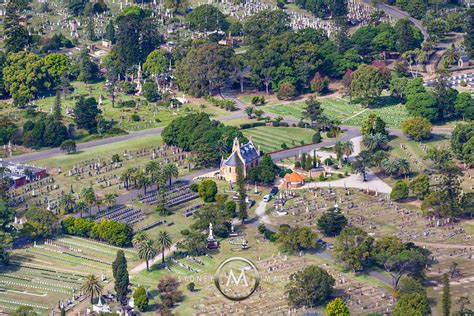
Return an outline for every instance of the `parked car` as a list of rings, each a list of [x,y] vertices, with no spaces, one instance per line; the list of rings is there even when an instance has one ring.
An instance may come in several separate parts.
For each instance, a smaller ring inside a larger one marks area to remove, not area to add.
[[[263,201],[264,202],[269,202],[271,200],[271,196],[272,195],[268,194],[264,196]]]
[[[273,187],[272,188],[270,194],[271,196],[275,196],[278,192],[279,191],[277,187],[275,186]]]

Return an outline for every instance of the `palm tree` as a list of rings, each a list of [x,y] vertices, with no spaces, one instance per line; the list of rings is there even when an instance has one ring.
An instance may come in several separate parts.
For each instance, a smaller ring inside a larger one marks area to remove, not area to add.
[[[400,174],[405,176],[406,179],[407,174],[411,173],[410,172],[410,164],[408,160],[404,158],[399,158],[398,160],[397,158],[398,169]]]
[[[139,244],[144,241],[149,239],[148,235],[143,231],[142,231],[135,234],[132,239],[132,243],[134,248],[138,249]]]
[[[99,296],[102,294],[103,288],[103,287],[96,275],[90,274],[88,275],[87,275],[81,287],[81,291],[87,296],[90,296],[90,301],[92,305],[95,296]]]
[[[147,190],[146,192],[147,187],[151,184],[150,178],[148,177],[144,171],[138,170],[135,175],[138,189],[139,188],[144,188],[144,194],[146,195]]]
[[[367,172],[369,165],[370,167],[371,159],[371,155],[367,150],[366,152],[365,150],[360,152],[353,164],[353,168],[355,171],[363,176],[363,182],[367,181]]]
[[[252,117],[252,116],[254,109],[253,107],[246,107],[245,109],[245,113],[246,113],[249,119],[253,118]]]
[[[386,135],[379,133],[372,135],[366,135],[363,140],[363,145],[371,152],[375,152],[378,150],[386,149],[388,142],[388,138]]]
[[[145,166],[145,170],[146,174],[150,177],[150,181],[153,183],[156,183],[158,179],[158,177],[161,171],[161,167],[159,163],[157,161],[151,160]]]
[[[130,167],[132,168],[129,168],[122,173],[120,177],[120,181],[124,182],[124,185],[127,190],[129,189],[130,182],[132,181],[133,173],[135,172],[136,168]]]
[[[179,173],[177,166],[173,163],[169,163],[165,165],[163,171],[165,176],[169,182],[169,186],[171,186],[172,177],[173,178],[174,178],[178,177]]]
[[[191,164],[195,164],[196,162],[196,160],[194,156],[193,155],[189,155],[185,160],[184,163],[187,164],[188,168],[188,172],[191,172]]]
[[[146,264],[146,268],[148,272],[149,270],[149,260],[151,260],[157,255],[157,251],[156,246],[154,241],[150,239],[146,239],[144,240],[138,244],[138,255],[140,259],[145,260]]]
[[[338,160],[339,166],[340,169],[342,166],[342,159],[344,152],[343,142],[339,141],[337,141],[335,145],[334,150],[336,154]]]
[[[80,217],[82,217],[84,212],[88,210],[88,206],[86,202],[82,200],[77,203],[76,204],[74,210],[75,208],[75,211],[80,213]]]
[[[115,204],[116,202],[116,195],[113,193],[107,193],[104,198],[104,203],[109,207]]]
[[[157,241],[158,245],[162,252],[162,263],[164,264],[165,262],[164,257],[164,253],[166,249],[170,249],[172,245],[172,241],[170,236],[168,232],[166,231],[160,231],[158,237]]]
[[[395,175],[396,175],[399,173],[399,169],[398,162],[395,160],[385,159],[381,162],[381,166],[385,173],[386,173],[392,176]]]
[[[65,213],[71,213],[74,209],[76,202],[75,204],[75,200],[72,194],[71,193],[67,193],[62,196],[61,195],[60,202],[59,200],[61,206],[63,206]]]
[[[95,204],[97,203],[97,198],[94,191],[92,187],[84,187],[81,191],[80,195],[82,199],[86,202],[89,208],[90,214],[91,216],[91,207]]]
[[[354,147],[352,141],[348,140],[350,141],[343,142],[343,153],[346,157],[346,159],[353,153],[354,149]]]

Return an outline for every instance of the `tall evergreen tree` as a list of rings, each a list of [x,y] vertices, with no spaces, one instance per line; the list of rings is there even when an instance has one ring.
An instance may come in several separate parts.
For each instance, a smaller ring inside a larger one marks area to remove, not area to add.
[[[247,207],[246,197],[247,199],[245,184],[244,167],[242,161],[238,158],[237,158],[236,170],[237,180],[236,178],[237,186],[237,191],[239,195],[238,205],[239,207],[239,211],[238,216],[242,221],[243,224],[245,220],[248,216]]]
[[[449,316],[450,314],[451,302],[450,291],[449,278],[447,273],[443,273],[443,284],[442,303],[443,315],[445,316]]]
[[[106,27],[106,31],[105,38],[113,43],[115,43],[115,29],[114,24],[111,18],[109,21],[109,22]]]
[[[113,275],[115,280],[115,284],[114,289],[116,293],[117,301],[122,302],[126,297],[128,289],[129,283],[129,277],[127,265],[127,261],[123,250],[119,250],[115,259],[112,265]]]
[[[55,101],[53,107],[53,115],[55,120],[60,121],[62,120],[61,105],[61,92],[58,90],[56,93]]]
[[[26,28],[19,23],[19,18],[20,14],[23,10],[27,8],[28,1],[24,0],[19,0],[15,1],[8,1],[6,7],[5,17],[4,24],[4,31],[5,35],[4,46],[7,52],[17,52],[21,51],[28,45],[30,41],[30,37]]]

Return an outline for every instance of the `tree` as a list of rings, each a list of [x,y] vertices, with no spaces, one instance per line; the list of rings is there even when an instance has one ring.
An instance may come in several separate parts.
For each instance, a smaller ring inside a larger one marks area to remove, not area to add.
[[[392,315],[396,316],[413,315],[431,315],[431,309],[427,297],[422,295],[418,293],[413,293],[404,295],[399,299],[395,305]]]
[[[34,311],[34,308],[30,306],[19,306],[13,314],[15,316],[35,316],[39,315]]]
[[[71,193],[67,193],[60,197],[60,204],[64,209],[65,213],[69,213],[73,212],[75,205],[75,200],[72,194]]]
[[[229,27],[229,23],[226,18],[224,14],[216,7],[212,5],[208,4],[203,4],[193,9],[190,14],[187,15],[186,19],[189,24],[191,29],[195,31],[202,32],[222,31],[226,31]]]
[[[161,250],[162,254],[162,264],[166,263],[165,262],[164,260],[165,254],[165,250],[169,250],[171,248],[172,244],[172,240],[168,232],[166,231],[160,231],[157,240],[158,246]]]
[[[184,11],[187,8],[188,4],[189,3],[185,0],[165,0],[164,2],[164,6],[165,8],[173,10],[173,11],[176,15],[178,12]]]
[[[183,300],[182,292],[178,290],[179,285],[179,281],[175,278],[171,276],[165,276],[167,277],[161,278],[158,284],[158,290],[161,301],[163,305],[167,308],[171,308],[177,303]]]
[[[287,225],[281,225],[277,233],[277,242],[281,250],[285,252],[292,253],[303,250],[316,248],[317,244],[317,234],[312,231],[310,227],[291,227]]]
[[[364,183],[366,180],[367,182],[367,175],[368,169],[371,163],[371,154],[369,151],[363,150],[355,157],[355,161],[353,162],[352,167],[357,173],[362,175]]]
[[[421,117],[413,117],[415,118],[410,118],[403,122],[401,128],[403,133],[409,136],[415,140],[419,141],[430,138],[432,129],[432,125],[428,119]]]
[[[392,278],[393,286],[396,288],[401,277],[406,274],[410,274],[414,276],[419,276],[422,272],[427,263],[427,258],[422,254],[418,251],[413,249],[407,249],[391,256],[384,262],[384,266],[385,270],[391,274]]]
[[[374,153],[380,150],[384,150],[387,148],[388,144],[388,138],[386,135],[378,133],[379,134],[373,134],[365,135],[362,142],[365,147],[371,152]]]
[[[177,178],[179,174],[178,167],[173,163],[167,163],[163,168],[163,172],[166,179],[168,180],[169,186],[171,186],[171,183],[173,178]]]
[[[392,190],[390,195],[391,199],[396,200],[400,200],[408,198],[409,194],[409,188],[408,184],[404,181],[402,180],[400,180],[396,182]]]
[[[455,108],[455,103],[457,99],[458,91],[455,89],[451,88],[450,80],[448,76],[443,74],[437,76],[435,83],[433,85],[433,93],[437,101],[437,120],[444,121],[449,120],[453,118],[457,115]]]
[[[216,182],[210,179],[206,179],[206,180],[201,181],[198,186],[198,192],[199,196],[203,199],[203,201],[207,203],[216,201],[215,200],[215,199],[217,192],[218,191]]]
[[[11,231],[12,227],[10,225],[14,220],[15,213],[14,209],[9,207],[4,201],[0,201],[0,266],[5,265],[9,263],[9,252],[6,250],[12,246],[12,240],[13,242]]]
[[[287,81],[283,81],[285,82],[280,83],[277,94],[277,98],[281,100],[289,100],[295,95],[296,91],[294,86],[291,82]]]
[[[412,180],[409,185],[410,190],[415,194],[415,196],[421,200],[422,200],[431,192],[430,185],[429,177],[426,173],[422,173]]]
[[[116,195],[113,193],[106,193],[104,199],[104,203],[108,206],[110,207],[116,204]]]
[[[343,86],[342,88],[342,92],[343,96],[349,96],[349,103],[352,103],[352,72],[351,70],[347,70],[341,80]]]
[[[339,298],[336,298],[328,303],[326,306],[326,313],[330,316],[350,316],[350,312],[343,299]]]
[[[386,125],[385,121],[375,114],[374,113],[370,113],[368,117],[362,122],[361,127],[361,131],[362,135],[372,135],[379,134],[388,135],[388,132],[386,130]]]
[[[149,260],[152,260],[157,254],[156,247],[154,241],[150,239],[148,239],[141,241],[138,245],[138,255],[141,260],[145,260],[146,266],[146,270],[149,271]]]
[[[74,110],[74,118],[75,122],[79,128],[87,129],[91,133],[95,133],[97,130],[97,122],[96,117],[102,112],[98,107],[97,101],[93,97],[85,98],[81,95],[79,99],[76,103]]]
[[[345,216],[337,208],[331,208],[326,210],[317,221],[318,229],[322,231],[325,236],[334,237],[338,235],[347,225],[347,220]]]
[[[361,64],[356,71],[355,70],[352,74],[351,90],[353,96],[361,99],[362,103],[366,106],[372,103],[373,99],[379,97],[383,89],[384,85],[384,81],[380,72],[379,69],[371,65]]]
[[[15,106],[24,106],[29,100],[43,92],[45,92],[49,84],[47,71],[44,67],[44,62],[38,55],[24,51],[16,53],[11,53],[7,55],[3,71],[3,79],[6,91],[13,97]]]
[[[30,36],[26,27],[20,24],[19,17],[23,10],[27,9],[28,2],[24,1],[11,1],[6,3],[5,11],[4,28],[4,46],[6,51],[15,53],[23,50],[30,42]]]
[[[470,166],[474,166],[474,123],[470,123],[468,124],[458,124],[453,131],[450,140],[451,144],[451,148],[458,159],[463,161]]]
[[[305,306],[311,308],[322,304],[331,296],[335,282],[334,278],[325,270],[315,265],[312,265],[305,267],[303,271],[300,271],[291,275],[290,279],[291,281],[285,286],[288,296],[288,300],[291,305],[297,308]]]
[[[285,12],[281,10],[271,10],[262,10],[255,14],[245,19],[243,26],[243,31],[246,36],[250,42],[256,41],[262,37],[262,35],[266,35],[273,36],[278,35],[290,30],[290,19],[289,15]]]
[[[22,234],[28,237],[36,240],[39,239],[48,238],[56,235],[60,231],[60,226],[56,217],[51,211],[44,209],[29,208],[25,214],[27,221],[23,226],[22,230]]]
[[[399,298],[405,295],[413,293],[417,293],[421,295],[426,296],[426,290],[423,286],[420,281],[408,276],[403,276],[400,280],[396,288],[396,294]]]
[[[148,75],[156,78],[160,75],[164,74],[168,69],[169,65],[168,58],[165,53],[160,49],[156,49],[147,56],[146,60],[143,65],[143,71]]]
[[[143,286],[139,286],[133,293],[133,298],[135,306],[137,307],[139,311],[144,312],[148,306],[149,302],[146,290]]]
[[[397,41],[396,45],[399,53],[403,53],[416,48],[420,45],[423,40],[422,34],[415,26],[411,21],[406,18],[404,18],[397,21],[395,28],[397,35]]]
[[[116,293],[117,302],[122,302],[126,297],[128,291],[129,281],[129,276],[127,266],[127,261],[123,250],[118,250],[116,258],[112,264],[112,268],[113,274],[115,281],[114,285],[114,289]]]
[[[66,140],[61,143],[60,150],[65,151],[69,154],[75,152],[76,152],[76,142],[73,140]]]
[[[247,197],[245,183],[244,171],[244,167],[242,162],[239,157],[238,159],[236,159],[237,163],[236,164],[236,179],[237,185],[238,203],[239,209],[238,216],[240,220],[241,220],[243,224],[245,220],[248,216],[247,207],[247,200],[246,202]]]
[[[89,55],[89,50],[85,48],[80,53],[78,62],[79,74],[77,78],[79,81],[83,81],[85,83],[93,83],[97,82],[100,78],[100,70],[98,65],[92,61]]]
[[[223,86],[233,70],[234,51],[232,48],[220,45],[217,43],[204,43],[204,44],[190,48],[185,57],[177,63],[176,70],[177,83],[180,88],[194,96],[212,95],[213,91]]]
[[[312,80],[310,82],[310,87],[312,91],[318,93],[318,94],[322,94],[328,91],[329,83],[329,78],[325,77],[323,78],[319,72],[317,72],[314,76]]]
[[[110,19],[106,27],[106,31],[105,38],[111,42],[111,43],[115,43],[116,38],[115,35],[115,27],[113,21],[113,19]]]
[[[463,120],[470,120],[474,119],[474,102],[472,98],[470,93],[464,92],[462,92],[457,94],[456,100],[454,106],[457,113],[461,116]]]
[[[447,273],[444,273],[442,278],[443,286],[442,299],[442,303],[443,315],[445,316],[449,316],[450,314],[451,304],[450,289],[449,278]]]
[[[366,232],[359,228],[355,227],[345,227],[336,238],[335,244],[334,248],[338,259],[346,263],[355,272],[363,270],[364,266],[369,262],[371,255],[371,250],[374,240]]]
[[[323,118],[323,110],[321,107],[321,102],[320,102],[313,97],[311,96],[310,98],[305,101],[305,107],[303,113],[304,117],[308,118],[311,122],[312,127],[314,122],[317,122]]]
[[[116,44],[113,50],[116,55],[117,61],[120,65],[121,73],[134,66],[144,62],[148,55],[157,48],[162,41],[162,37],[159,33],[154,19],[150,17],[146,17],[144,12],[141,8],[133,6],[127,7],[129,14],[121,14],[116,20],[117,29],[116,38]]]
[[[103,290],[103,287],[100,281],[96,275],[90,274],[88,275],[87,275],[81,287],[81,291],[87,296],[90,296],[90,301],[92,305],[93,302],[94,297],[97,297],[101,295]]]
[[[158,101],[160,97],[157,90],[156,85],[156,84],[150,81],[144,82],[142,94],[148,102],[154,102]]]

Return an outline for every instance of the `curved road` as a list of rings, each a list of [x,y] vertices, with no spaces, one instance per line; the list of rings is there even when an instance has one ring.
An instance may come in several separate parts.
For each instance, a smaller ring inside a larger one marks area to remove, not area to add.
[[[425,40],[429,38],[429,35],[427,31],[422,25],[421,21],[416,19],[412,17],[406,12],[399,9],[393,6],[382,3],[377,3],[376,8],[384,12],[388,15],[398,20],[398,19],[407,18],[414,23],[417,28],[421,31],[423,35]],[[362,0],[363,3],[374,6],[373,5],[372,0]]]

